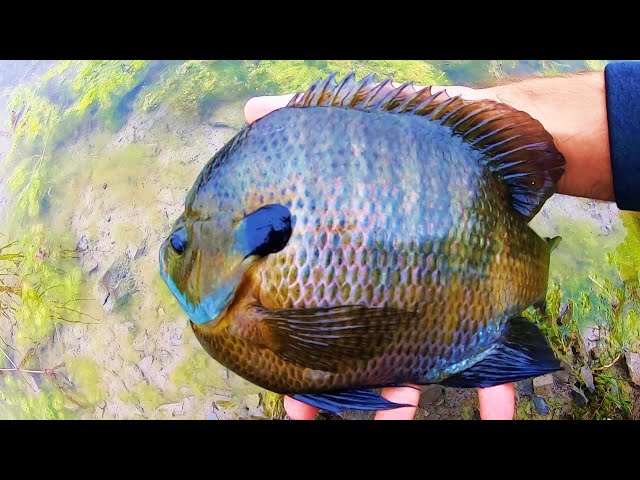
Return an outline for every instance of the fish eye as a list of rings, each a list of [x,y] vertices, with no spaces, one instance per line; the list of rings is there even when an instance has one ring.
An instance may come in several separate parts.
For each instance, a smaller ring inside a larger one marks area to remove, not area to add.
[[[170,240],[170,244],[175,253],[179,255],[183,254],[186,248],[187,240],[187,234],[186,229],[183,227],[174,232],[171,236]]]

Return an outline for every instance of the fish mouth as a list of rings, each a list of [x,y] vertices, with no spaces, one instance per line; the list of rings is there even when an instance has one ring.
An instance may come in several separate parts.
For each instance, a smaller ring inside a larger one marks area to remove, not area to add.
[[[216,322],[224,316],[228,307],[234,298],[237,285],[234,285],[233,282],[227,282],[203,299],[196,305],[192,306],[187,312],[191,321],[196,324],[203,325],[212,322]]]
[[[160,251],[160,273],[165,283],[193,324],[214,326],[223,318],[234,299],[237,290],[246,271],[252,263],[249,259],[245,259],[233,270],[233,274],[224,278],[218,278],[207,288],[195,287],[201,293],[195,298],[178,288],[167,268],[164,256],[165,242]],[[205,294],[202,292],[210,292]]]

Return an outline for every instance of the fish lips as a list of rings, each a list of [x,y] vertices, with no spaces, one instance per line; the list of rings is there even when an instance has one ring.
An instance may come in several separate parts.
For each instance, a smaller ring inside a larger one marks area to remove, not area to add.
[[[179,289],[169,274],[164,259],[164,252],[168,244],[168,240],[161,246],[159,258],[161,276],[170,290],[192,322],[199,325],[208,324],[212,322],[216,323],[223,317],[234,298],[235,294],[244,274],[255,261],[255,257],[246,257],[241,261],[237,267],[233,269],[234,273],[229,277],[213,285],[209,294],[201,298],[199,302],[193,302],[188,299],[187,295]]]

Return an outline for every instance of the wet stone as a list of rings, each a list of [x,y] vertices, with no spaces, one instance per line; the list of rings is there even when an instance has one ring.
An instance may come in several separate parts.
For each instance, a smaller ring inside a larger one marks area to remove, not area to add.
[[[522,395],[528,396],[532,396],[534,393],[534,389],[533,380],[531,379],[526,379],[516,383],[516,387],[518,392]]]
[[[147,251],[147,241],[145,240],[136,250],[134,256],[134,260],[136,260],[145,255]]]
[[[127,248],[127,254],[128,258],[132,260],[136,260],[145,255],[147,248],[147,240],[146,238],[136,245],[135,244],[131,245]]]
[[[150,339],[149,335],[145,333],[141,333],[134,339],[133,344],[134,349],[138,351],[144,351],[148,347],[150,343]]]
[[[79,339],[83,337],[85,332],[85,329],[83,325],[79,325],[77,324],[73,326],[73,333],[76,339]]]
[[[571,381],[572,369],[571,365],[566,362],[567,361],[562,360],[561,365],[563,369],[552,374],[555,379],[560,383],[568,384]]]
[[[103,296],[103,308],[109,312],[125,304],[136,290],[135,280],[132,278],[128,257],[124,255],[117,259],[105,273],[100,283]]]
[[[259,407],[260,403],[260,396],[257,394],[251,394],[253,395],[248,395],[245,400],[245,402],[246,406],[250,409],[256,409]]]
[[[87,238],[84,234],[78,242],[76,246],[76,250],[80,252],[87,250],[89,247],[89,243]]]
[[[182,333],[180,332],[172,332],[170,335],[170,340],[172,345],[175,346],[180,345],[182,342]]]
[[[580,370],[580,376],[583,381],[589,390],[594,391],[595,389],[593,375],[589,367],[585,366],[583,366]]]
[[[180,403],[165,404],[160,406],[157,410],[169,416],[175,417],[176,416],[180,416],[184,415],[183,405],[180,401]]]
[[[554,379],[552,374],[545,374],[547,375],[540,376],[533,379],[533,387],[535,395],[544,396],[549,394],[553,391],[554,383]]]
[[[632,382],[640,387],[640,353],[628,352],[625,355],[626,362]]]
[[[87,273],[91,273],[95,271],[98,267],[98,262],[93,258],[89,258],[85,260],[84,260],[82,264],[82,266],[83,270]]]
[[[367,411],[351,410],[347,410],[349,411],[342,412],[337,415],[344,420],[369,420],[373,418],[374,414],[375,413]]]
[[[578,407],[587,405],[588,401],[582,390],[576,387],[575,386],[572,390],[571,395],[574,402]]]
[[[570,383],[571,375],[570,373],[563,370],[559,370],[561,371],[555,372],[553,374],[554,378],[560,383],[562,383],[566,384]]]
[[[600,327],[596,325],[590,325],[585,328],[581,335],[582,341],[584,345],[585,349],[587,353],[597,347],[601,336]]]
[[[211,388],[211,400],[214,402],[226,402],[232,400],[232,393],[230,390],[215,388]]]
[[[445,391],[444,387],[437,385],[429,385],[422,387],[422,391],[419,403],[419,407],[428,410],[430,406],[439,403],[440,400],[444,399]]]
[[[148,372],[153,362],[153,357],[151,356],[147,356],[140,360],[140,361],[138,365],[142,371],[143,372]]]
[[[550,410],[547,404],[543,398],[539,396],[535,395],[533,397],[533,403],[536,410],[538,414],[543,415],[545,416],[549,414]]]
[[[191,412],[195,410],[198,402],[197,403],[197,398],[194,396],[190,396],[186,398],[185,398],[182,403],[182,408],[184,412]]]

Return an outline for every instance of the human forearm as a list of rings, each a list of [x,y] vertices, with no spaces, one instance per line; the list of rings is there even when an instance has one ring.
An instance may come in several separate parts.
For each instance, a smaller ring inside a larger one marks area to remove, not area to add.
[[[525,111],[542,123],[545,128],[553,137],[557,147],[566,159],[565,173],[558,183],[558,193],[610,201],[614,201],[614,192],[609,145],[604,75],[601,71],[562,77],[552,77],[531,79],[478,91],[485,96],[510,105],[519,110]]]

